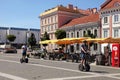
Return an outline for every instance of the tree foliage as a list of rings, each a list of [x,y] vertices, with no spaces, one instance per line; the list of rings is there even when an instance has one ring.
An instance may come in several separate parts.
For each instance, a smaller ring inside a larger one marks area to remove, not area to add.
[[[41,39],[41,41],[48,40],[50,40],[49,35],[46,31]]]
[[[28,39],[28,44],[32,47],[36,45],[36,39],[34,33],[31,33],[31,35]]]
[[[41,36],[41,41],[48,40],[50,40],[49,35],[46,31],[43,36],[42,38]],[[43,46],[47,46],[47,44],[42,44]]]
[[[58,30],[60,29],[56,30],[55,35],[57,39],[62,39],[66,37],[66,32],[63,30]]]
[[[84,37],[87,37],[96,38],[96,34],[91,33],[90,29],[89,31],[88,29],[86,34],[84,34]],[[89,43],[89,45],[91,46],[95,43],[93,42]]]
[[[7,35],[7,39],[11,42],[13,42],[16,38],[16,36],[14,35]]]

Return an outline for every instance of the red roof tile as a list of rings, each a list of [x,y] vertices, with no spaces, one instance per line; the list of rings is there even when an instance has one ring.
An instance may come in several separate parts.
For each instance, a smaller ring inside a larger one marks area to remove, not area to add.
[[[102,11],[103,9],[107,9],[115,7],[114,5],[117,1],[118,2],[120,3],[120,0],[106,0],[101,6]]]
[[[91,11],[89,10],[85,10],[79,9],[79,12],[83,14],[87,15],[91,14]]]
[[[82,24],[91,22],[95,22],[99,21],[99,14],[97,13],[95,14],[93,14],[86,16],[78,18],[72,20],[68,23],[61,27],[67,27],[79,24]]]

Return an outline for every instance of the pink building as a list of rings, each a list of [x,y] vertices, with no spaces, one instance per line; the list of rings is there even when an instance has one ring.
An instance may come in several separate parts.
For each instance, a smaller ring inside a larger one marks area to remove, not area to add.
[[[102,33],[101,31],[102,35],[101,37],[103,38],[110,37],[119,38],[120,36],[120,0],[107,0],[101,5],[100,14],[102,29]],[[104,52],[104,47],[108,45],[109,44],[102,44],[102,50],[101,48],[102,52],[103,54]],[[112,44],[109,45],[112,46]]]
[[[84,10],[80,10],[76,7],[72,7],[74,6],[70,4],[66,7],[65,7],[61,5],[55,7],[47,10],[44,12],[40,14],[40,21],[41,33],[41,37],[46,31],[49,35],[50,39],[56,39],[55,34],[54,34],[56,30],[62,26],[67,23],[71,20],[75,18],[77,18],[85,15],[87,15],[83,13],[85,13]],[[58,46],[54,44],[49,44],[47,48],[49,49],[53,49]]]

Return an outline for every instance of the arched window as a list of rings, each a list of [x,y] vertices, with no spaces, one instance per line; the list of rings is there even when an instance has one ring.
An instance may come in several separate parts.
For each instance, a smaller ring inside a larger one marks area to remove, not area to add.
[[[91,35],[91,31],[89,30],[87,30],[87,34],[90,35]]]
[[[77,39],[79,36],[79,32],[77,32]]]
[[[94,35],[97,36],[97,30],[95,28],[94,33]]]
[[[86,32],[86,31],[83,31],[83,35],[85,38]]]
[[[75,37],[73,35],[73,31],[71,34],[71,38]]]

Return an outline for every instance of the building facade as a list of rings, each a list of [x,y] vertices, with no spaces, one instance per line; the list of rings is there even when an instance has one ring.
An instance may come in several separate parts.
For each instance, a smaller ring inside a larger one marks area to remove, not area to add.
[[[15,41],[13,42],[12,43],[12,44],[17,45],[23,44],[27,44],[28,38],[30,37],[31,33],[34,33],[37,43],[38,44],[39,44],[40,38],[40,29],[29,29],[21,28],[7,27],[0,27],[0,44],[8,43],[9,42],[6,37],[8,35],[15,35],[16,37]]]
[[[120,0],[106,0],[106,2],[105,2],[101,5],[100,14],[102,28],[102,32],[101,30],[102,33],[102,37],[101,35],[102,38],[111,37],[116,38],[120,37]],[[102,48],[102,52],[104,52],[104,48],[103,47],[104,47],[109,44],[102,44]],[[111,48],[111,45],[110,46]]]
[[[8,42],[7,41],[6,36],[9,28],[5,27],[0,27],[0,44]]]
[[[100,36],[101,32],[100,34],[101,28],[100,22],[99,15],[96,8],[92,8],[90,12],[92,13],[87,16],[81,17],[82,18],[77,18],[72,20],[68,23],[61,27],[61,29],[65,30],[66,32],[66,37],[69,38],[77,38],[84,37],[87,33],[88,35],[90,34],[94,34],[96,38],[100,38],[101,34]],[[76,44],[72,44],[68,46],[68,49],[70,49],[70,53],[73,53],[71,52],[76,53],[80,53],[81,50],[80,45],[81,47],[81,42],[80,44],[78,43],[74,43]],[[99,55],[100,49],[100,45],[96,44],[98,43],[93,43],[95,44],[91,47],[90,48],[90,49],[92,53],[92,54],[96,54],[97,52]]]
[[[51,9],[49,9],[44,12],[40,14],[40,21],[41,27],[40,25],[41,29],[41,36],[43,36],[43,35],[46,31],[49,35],[50,39],[56,39],[55,35],[55,31],[65,24],[66,23],[67,23],[71,20],[78,17],[84,16],[84,14],[80,13],[79,9],[76,8],[78,7],[73,7],[73,5],[69,4],[68,7],[65,7],[61,5],[58,5],[58,6]],[[52,44],[50,44],[46,47],[49,49],[51,49],[52,47],[52,49],[56,47],[58,45]]]

